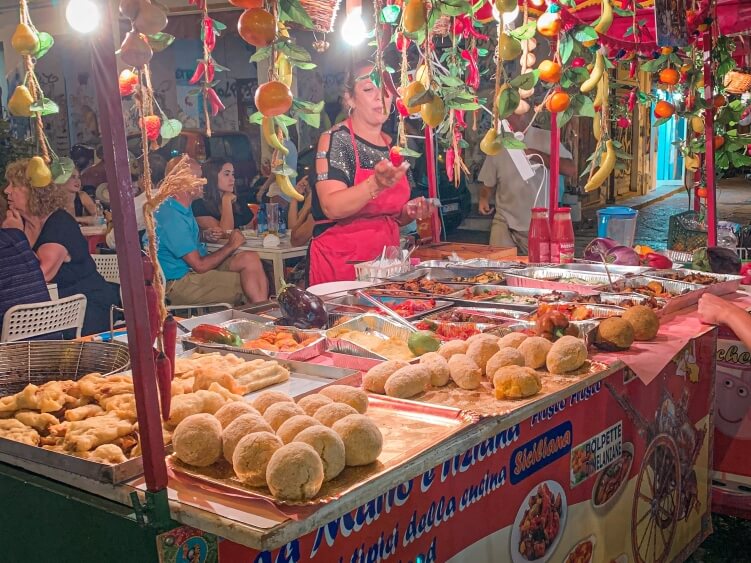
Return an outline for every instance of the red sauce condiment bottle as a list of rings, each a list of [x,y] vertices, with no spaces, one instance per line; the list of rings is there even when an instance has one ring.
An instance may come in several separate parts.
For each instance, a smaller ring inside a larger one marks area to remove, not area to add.
[[[548,213],[546,208],[533,208],[528,235],[528,257],[529,263],[547,263],[551,261],[550,250],[551,239]]]
[[[575,239],[573,225],[569,208],[556,208],[553,215],[551,238],[551,262],[564,264],[573,262],[575,250]]]

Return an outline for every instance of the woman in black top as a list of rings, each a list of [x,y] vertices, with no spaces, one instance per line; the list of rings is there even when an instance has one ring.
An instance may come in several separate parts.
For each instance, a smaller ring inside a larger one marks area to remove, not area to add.
[[[108,330],[110,306],[119,303],[117,285],[106,282],[98,272],[89,251],[87,242],[74,218],[64,210],[65,196],[61,189],[54,184],[41,188],[32,188],[26,177],[27,160],[23,159],[9,164],[5,173],[9,184],[5,190],[9,204],[9,212],[3,227],[22,229],[38,258],[46,282],[57,284],[59,297],[66,297],[80,293],[88,298],[82,334],[91,334]]]
[[[78,223],[91,225],[96,223],[97,219],[96,214],[96,206],[93,200],[87,193],[82,191],[82,186],[79,171],[74,168],[72,173],[68,179],[63,183],[57,184],[62,191],[65,197],[65,209],[75,218]]]
[[[193,202],[192,209],[199,226],[202,230],[211,229],[220,229],[226,231],[246,226],[252,221],[253,215],[245,202],[239,201],[235,193],[235,177],[233,164],[224,158],[211,158],[202,165],[203,175],[207,181],[202,198]]]

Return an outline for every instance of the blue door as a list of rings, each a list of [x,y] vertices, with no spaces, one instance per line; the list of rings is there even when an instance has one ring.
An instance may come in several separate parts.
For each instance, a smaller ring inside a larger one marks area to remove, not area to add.
[[[653,133],[652,142],[657,144],[656,179],[658,183],[682,183],[684,176],[684,159],[676,144],[684,139],[686,135],[686,120],[682,118],[673,118],[659,126]],[[674,103],[671,93],[661,90],[654,90],[660,100],[664,100]],[[652,111],[652,123],[658,120]]]

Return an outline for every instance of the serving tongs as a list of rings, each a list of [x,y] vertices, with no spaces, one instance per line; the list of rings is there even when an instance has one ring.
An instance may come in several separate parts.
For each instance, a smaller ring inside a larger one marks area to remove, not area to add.
[[[355,292],[355,296],[368,302],[401,325],[407,328],[411,331],[416,331],[417,329],[412,323],[403,318],[388,307],[376,299],[358,290]]]

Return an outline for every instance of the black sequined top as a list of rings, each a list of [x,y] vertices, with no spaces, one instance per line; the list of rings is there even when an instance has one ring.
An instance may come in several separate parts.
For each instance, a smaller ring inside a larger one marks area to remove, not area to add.
[[[356,162],[349,129],[343,125],[331,134],[329,150],[327,154],[328,166],[328,173],[325,179],[341,181],[349,187],[354,187]],[[355,135],[360,162],[360,168],[371,171],[380,160],[389,159],[390,147],[375,145]],[[310,184],[314,186],[311,210],[315,221],[321,221],[327,219],[321,207],[315,188],[318,177],[314,166],[310,179]],[[318,236],[333,224],[315,225],[313,236]],[[411,171],[408,171],[408,182],[413,186]]]

